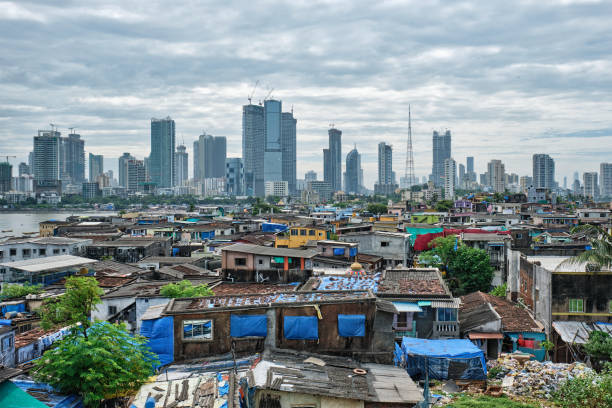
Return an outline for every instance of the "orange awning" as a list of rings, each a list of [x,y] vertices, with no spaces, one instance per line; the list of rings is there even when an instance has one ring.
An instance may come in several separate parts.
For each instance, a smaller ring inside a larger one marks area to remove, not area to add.
[[[503,339],[503,334],[499,333],[476,332],[469,332],[468,336],[470,340],[479,339]]]

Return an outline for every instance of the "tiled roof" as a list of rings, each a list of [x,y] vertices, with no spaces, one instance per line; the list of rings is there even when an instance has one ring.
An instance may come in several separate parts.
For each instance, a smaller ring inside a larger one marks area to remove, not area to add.
[[[462,303],[459,313],[468,313],[480,307],[484,304],[489,303],[496,313],[501,317],[502,323],[502,330],[505,332],[525,332],[534,331],[538,332],[543,331],[541,327],[531,316],[527,310],[506,299],[481,292],[475,292],[461,297]]]
[[[248,294],[268,294],[294,291],[297,287],[296,285],[282,284],[249,283],[235,283],[223,282],[218,285],[213,287],[212,289],[216,296],[218,296]]]
[[[396,295],[400,296],[405,295],[417,296],[438,295],[446,295],[450,296],[450,292],[446,287],[438,270],[436,269],[416,268],[410,269],[391,269],[385,271],[378,287],[377,295]]]

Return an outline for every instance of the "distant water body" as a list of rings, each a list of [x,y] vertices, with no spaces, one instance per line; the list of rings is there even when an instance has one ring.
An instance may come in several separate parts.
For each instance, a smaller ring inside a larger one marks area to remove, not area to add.
[[[35,232],[38,233],[39,229],[39,223],[43,221],[52,220],[64,221],[69,216],[115,215],[116,212],[109,211],[97,212],[93,211],[89,212],[85,211],[50,211],[46,212],[40,211],[32,212],[0,212],[0,237],[9,236],[19,236],[25,233]]]

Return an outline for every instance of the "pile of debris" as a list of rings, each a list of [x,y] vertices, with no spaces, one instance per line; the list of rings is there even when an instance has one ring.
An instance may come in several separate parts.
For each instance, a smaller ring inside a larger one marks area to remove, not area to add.
[[[565,380],[583,376],[593,371],[582,363],[574,363],[570,364],[558,363],[553,363],[549,361],[539,362],[534,360],[522,361],[516,358],[511,354],[501,356],[497,361],[497,366],[499,371],[495,378],[502,380],[502,386],[503,392],[509,395],[522,396],[528,396],[534,398],[543,398],[550,399],[552,395]]]

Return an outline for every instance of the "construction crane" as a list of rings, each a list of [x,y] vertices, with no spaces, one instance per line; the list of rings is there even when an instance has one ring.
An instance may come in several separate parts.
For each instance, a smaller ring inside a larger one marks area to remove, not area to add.
[[[9,158],[16,158],[16,156],[12,155],[1,155],[0,157],[4,157],[6,158],[6,162],[9,163]]]
[[[267,100],[269,100],[270,97],[274,89],[275,88],[271,88],[270,90],[264,99],[264,101]]]
[[[52,133],[55,133],[53,132],[57,131],[58,125],[57,125],[53,123],[48,124],[51,126]]]
[[[252,90],[252,91],[248,97],[249,104],[251,104],[252,98],[257,87],[259,83],[259,80],[257,80]]]
[[[74,134],[74,130],[78,128],[73,127],[69,127],[71,128],[67,128],[70,130],[70,134]]]

